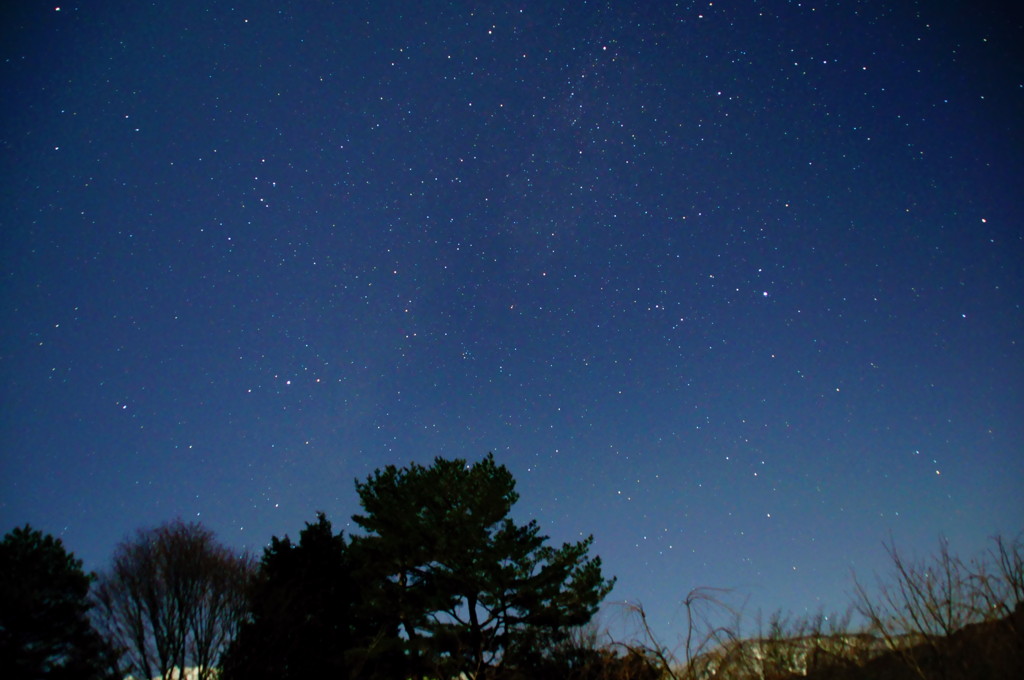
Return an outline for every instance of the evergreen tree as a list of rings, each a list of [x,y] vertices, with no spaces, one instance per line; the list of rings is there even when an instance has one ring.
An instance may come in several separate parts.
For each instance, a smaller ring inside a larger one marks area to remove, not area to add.
[[[615,582],[602,577],[600,557],[587,557],[593,538],[555,548],[548,546],[535,521],[519,526],[508,516],[518,497],[511,472],[490,456],[470,466],[466,461],[437,458],[430,468],[416,464],[400,469],[390,465],[356,486],[365,513],[352,517],[368,534],[353,543],[378,576],[379,605],[393,612],[404,636],[408,675],[453,677],[462,672],[476,678],[490,677],[504,666],[514,665],[520,653],[558,643],[572,627],[588,622]]]
[[[0,545],[0,666],[5,677],[14,680],[97,680],[117,677],[117,655],[92,626],[89,617],[91,605],[88,598],[92,576],[82,571],[82,562],[66,551],[60,539],[33,529],[27,525],[7,533]]]
[[[386,627],[375,625],[360,606],[360,592],[344,533],[333,534],[331,524],[323,513],[318,513],[316,524],[307,523],[296,545],[290,538],[274,539],[265,550],[249,599],[249,614],[224,662],[223,680],[283,680],[322,677],[370,677],[375,669],[379,670],[378,652],[387,644]]]

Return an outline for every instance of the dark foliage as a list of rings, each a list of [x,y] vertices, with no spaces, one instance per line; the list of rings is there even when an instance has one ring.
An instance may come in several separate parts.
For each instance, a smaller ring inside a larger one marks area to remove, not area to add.
[[[548,650],[536,650],[520,655],[514,668],[507,669],[500,677],[504,680],[661,680],[665,675],[658,659],[644,650],[621,648],[622,654],[613,646],[599,644],[595,635],[588,636],[579,629],[574,629],[575,633]]]
[[[81,561],[65,550],[61,541],[25,525],[7,534],[0,546],[0,667],[5,677],[14,680],[43,679],[94,680],[117,678],[117,654],[94,629],[89,620],[90,604],[88,598],[91,576],[83,572]]]
[[[588,622],[614,583],[602,576],[600,558],[587,556],[593,538],[553,549],[534,521],[520,527],[508,515],[518,498],[511,473],[490,456],[470,466],[466,461],[437,458],[431,468],[414,464],[400,469],[390,465],[356,486],[365,513],[352,518],[369,533],[353,543],[376,578],[372,589],[378,607],[393,613],[404,636],[406,674],[413,676],[456,677],[460,672],[478,678],[495,676],[500,668],[513,668],[536,650],[550,649],[564,638],[570,628]]]
[[[363,606],[350,550],[342,533],[333,534],[331,524],[322,512],[314,525],[309,523],[300,533],[298,543],[275,537],[266,549],[249,596],[249,615],[224,660],[223,680],[281,680],[322,677],[371,677],[388,672],[384,651],[394,647],[395,636],[388,634],[388,625],[374,621]]]
[[[437,458],[432,466],[386,467],[356,485],[364,513],[353,518],[367,533],[349,540],[321,514],[301,531],[297,540],[273,538],[256,570],[248,558],[231,555],[202,525],[177,522],[142,531],[117,547],[110,569],[101,576],[93,595],[101,632],[51,654],[69,668],[92,643],[99,654],[108,640],[124,651],[125,671],[137,677],[177,678],[186,667],[203,679],[239,680],[329,678],[500,678],[651,679],[653,666],[643,656],[576,644],[570,636],[591,619],[615,581],[603,578],[600,559],[588,555],[593,538],[553,547],[534,521],[519,526],[508,516],[518,497],[511,473],[489,456],[479,463]],[[68,555],[63,560],[77,571],[67,587],[82,602],[69,610],[84,621],[90,581]],[[4,598],[15,600],[28,576],[5,578]],[[16,677],[101,678],[80,669],[64,675],[40,675],[27,670]],[[4,650],[14,647],[4,621]],[[41,646],[24,642],[21,648],[35,652]],[[32,610],[24,603],[4,611]],[[20,668],[28,663],[19,660],[5,665]]]

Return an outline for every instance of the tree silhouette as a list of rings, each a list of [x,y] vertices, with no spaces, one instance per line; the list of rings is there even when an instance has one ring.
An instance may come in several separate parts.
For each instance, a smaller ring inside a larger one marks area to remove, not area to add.
[[[106,636],[125,650],[130,672],[144,678],[160,677],[171,680],[187,668],[194,668],[200,680],[210,678],[236,631],[244,610],[246,584],[252,572],[249,557],[236,555],[217,542],[210,531],[198,523],[185,524],[176,521],[153,529],[139,531],[134,539],[121,543],[115,551],[112,568],[100,576],[96,595]]]
[[[410,675],[490,677],[505,665],[515,665],[517,655],[553,645],[566,636],[570,628],[588,622],[615,582],[602,577],[600,558],[587,556],[593,538],[555,548],[548,546],[535,521],[519,526],[508,516],[518,497],[513,476],[490,455],[478,463],[437,458],[431,468],[414,464],[401,469],[389,465],[356,485],[364,513],[352,519],[369,533],[354,540],[354,547],[378,575],[379,605],[393,612],[404,636]]]
[[[92,577],[83,572],[81,561],[65,550],[60,540],[26,526],[7,533],[0,545],[0,667],[5,677],[13,680],[44,679],[95,680],[119,677],[116,666],[117,655],[95,630],[89,620],[90,603],[88,597]]]
[[[288,538],[274,538],[266,549],[250,594],[249,615],[225,659],[222,680],[283,680],[319,677],[368,677],[379,663],[375,655],[392,636],[361,608],[360,589],[343,532],[334,535],[331,524],[323,513],[318,513],[316,524],[307,523],[296,544]]]

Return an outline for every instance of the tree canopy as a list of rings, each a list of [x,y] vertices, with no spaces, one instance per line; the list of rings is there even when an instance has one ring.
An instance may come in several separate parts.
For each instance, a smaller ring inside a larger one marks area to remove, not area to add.
[[[316,523],[307,523],[295,544],[286,536],[282,539],[274,537],[265,551],[250,593],[249,615],[225,658],[223,680],[283,680],[318,677],[370,677],[369,671],[381,664],[377,654],[390,637],[387,626],[378,622],[362,604],[361,589],[355,573],[356,568],[343,532],[334,535],[330,522],[323,513],[318,513]]]
[[[112,568],[100,576],[96,596],[104,625],[104,634],[124,649],[129,670],[138,677],[173,679],[185,668],[193,668],[201,680],[210,678],[234,635],[246,607],[245,592],[251,569],[249,557],[236,555],[216,541],[213,533],[200,524],[175,521],[152,529],[140,530],[133,539],[122,542],[115,551]]]
[[[404,637],[410,675],[454,676],[461,672],[476,678],[486,677],[524,654],[559,642],[571,627],[588,622],[615,582],[602,577],[600,557],[588,557],[593,538],[552,548],[534,520],[519,526],[509,515],[518,498],[512,473],[489,455],[478,463],[437,458],[429,468],[414,463],[401,469],[390,465],[355,485],[364,511],[352,519],[368,533],[354,540],[359,553],[380,577],[376,589],[382,605],[393,611]]]
[[[116,548],[110,568],[99,577],[90,598],[91,579],[55,539],[25,528],[8,535],[0,551],[2,614],[0,618],[0,668],[13,669],[14,678],[106,679],[119,659],[134,677],[176,680],[186,671],[202,680],[286,680],[312,677],[387,678],[463,677],[479,679],[560,677],[561,670],[586,668],[616,660],[576,648],[570,633],[590,621],[615,581],[603,577],[600,558],[589,556],[593,538],[552,546],[535,521],[517,523],[510,514],[519,498],[511,472],[488,455],[477,463],[436,458],[431,465],[386,466],[355,484],[362,510],[351,519],[363,531],[353,537],[337,532],[322,512],[299,533],[298,540],[273,537],[256,570],[248,556],[234,554],[200,524],[177,521],[139,531]],[[96,632],[89,623],[90,602],[95,603]]]
[[[64,548],[61,540],[27,526],[10,531],[0,543],[0,663],[4,676],[13,680],[44,679],[95,680],[118,677],[116,665],[117,654],[94,629],[89,618],[90,603],[88,597],[92,576],[82,571],[82,562]]]

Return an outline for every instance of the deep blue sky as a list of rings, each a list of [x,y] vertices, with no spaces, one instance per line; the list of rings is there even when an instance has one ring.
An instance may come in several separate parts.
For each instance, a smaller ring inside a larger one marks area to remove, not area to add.
[[[519,518],[536,518],[556,542],[589,534],[618,585],[610,599],[642,602],[670,642],[682,596],[695,585],[730,587],[749,595],[749,610],[845,608],[852,570],[867,577],[884,566],[883,539],[926,552],[945,534],[955,551],[970,555],[992,535],[1024,529],[1024,261],[1022,187],[1024,176],[1024,22],[989,3],[877,2],[240,2],[8,3],[1,19],[2,287],[0,291],[0,530],[27,522],[57,535],[93,569],[103,569],[115,543],[135,529],[178,517],[205,522],[224,542],[258,551],[274,535],[295,534],[320,508],[342,529],[357,509],[353,481],[386,464],[495,453],[520,482]]]

